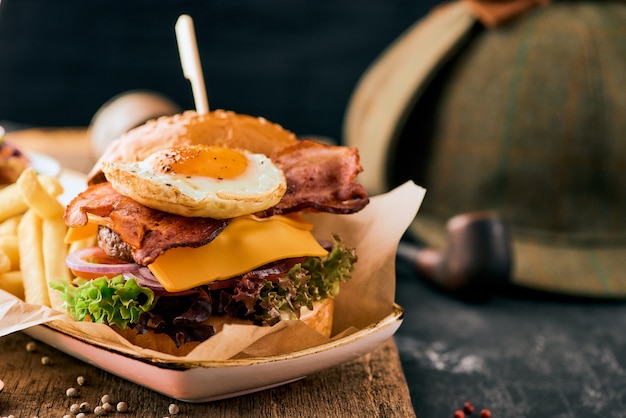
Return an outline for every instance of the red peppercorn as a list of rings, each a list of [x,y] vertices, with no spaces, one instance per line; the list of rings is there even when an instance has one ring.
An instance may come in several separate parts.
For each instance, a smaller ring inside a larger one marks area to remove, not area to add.
[[[464,412],[460,410],[456,410],[454,413],[453,418],[465,418],[465,416]]]
[[[488,409],[484,409],[482,410],[481,411],[480,418],[491,418],[492,415],[490,410]]]
[[[464,403],[463,409],[466,414],[472,414],[474,411],[474,407],[470,401]]]

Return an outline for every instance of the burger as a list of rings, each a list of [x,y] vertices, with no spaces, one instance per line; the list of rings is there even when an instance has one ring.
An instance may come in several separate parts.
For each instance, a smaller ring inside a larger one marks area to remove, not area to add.
[[[0,125],[0,188],[16,182],[21,173],[30,165],[29,159],[23,154],[19,148],[5,140],[4,137],[5,132],[3,127]]]
[[[111,144],[88,175],[88,187],[68,204],[63,217],[69,228],[66,241],[78,250],[70,252],[66,263],[75,278],[50,286],[61,293],[65,308],[75,320],[105,323],[134,343],[152,348],[162,346],[164,337],[177,350],[207,340],[229,322],[269,326],[286,319],[299,319],[326,336],[331,333],[334,300],[341,283],[349,279],[358,255],[339,236],[315,237],[312,225],[306,220],[306,212],[325,212],[340,215],[358,212],[369,203],[368,195],[355,178],[361,170],[357,148],[328,145],[298,138],[292,133],[264,119],[220,110],[204,114],[188,111],[177,115],[158,118],[128,132]]]

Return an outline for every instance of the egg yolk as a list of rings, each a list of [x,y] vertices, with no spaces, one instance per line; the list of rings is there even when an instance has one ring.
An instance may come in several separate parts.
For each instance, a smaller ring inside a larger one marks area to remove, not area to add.
[[[247,157],[243,154],[234,150],[217,146],[196,145],[192,146],[172,148],[160,156],[158,163],[159,170],[167,174],[176,174],[190,176],[199,176],[215,178],[219,180],[226,179],[232,179],[237,177],[246,171],[248,161]]]

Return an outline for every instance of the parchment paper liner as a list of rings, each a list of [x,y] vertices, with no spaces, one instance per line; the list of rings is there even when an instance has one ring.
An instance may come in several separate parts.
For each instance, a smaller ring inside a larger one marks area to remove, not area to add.
[[[308,218],[313,222],[315,235],[321,238],[329,238],[331,233],[339,233],[348,245],[356,247],[359,258],[352,279],[341,286],[341,290],[335,301],[335,312],[332,339],[337,339],[381,320],[392,312],[395,295],[395,254],[400,239],[416,215],[424,196],[425,190],[411,182],[407,183],[385,194],[372,197],[369,205],[360,212],[350,215],[307,214]],[[144,356],[154,360],[186,360],[193,361],[226,360],[232,358],[260,357],[284,354],[327,343],[329,339],[314,331],[299,321],[283,321],[272,327],[260,327],[248,325],[227,325],[218,333],[207,341],[198,345],[188,354],[181,357],[141,348],[130,343],[106,325],[77,322],[46,307],[26,304],[5,292],[0,291],[0,336],[45,322],[52,328],[103,347],[136,356]]]

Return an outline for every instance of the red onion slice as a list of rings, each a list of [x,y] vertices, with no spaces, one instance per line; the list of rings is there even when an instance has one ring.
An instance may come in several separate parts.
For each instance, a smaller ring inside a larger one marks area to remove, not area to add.
[[[131,272],[124,273],[124,277],[127,279],[131,277],[135,279],[140,286],[145,287],[158,292],[165,291],[164,287],[160,283],[147,267],[139,266],[138,265],[138,269]]]
[[[135,271],[141,267],[134,263],[128,263],[118,259],[108,256],[100,247],[90,247],[75,251],[69,254],[65,261],[66,265],[76,276],[88,279],[105,276],[111,277],[128,272]]]

